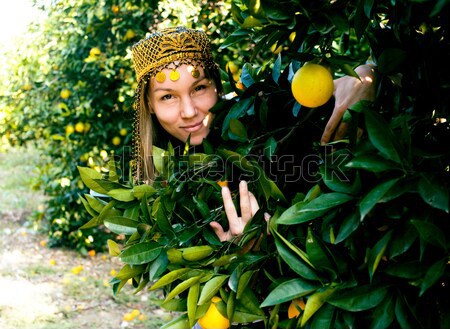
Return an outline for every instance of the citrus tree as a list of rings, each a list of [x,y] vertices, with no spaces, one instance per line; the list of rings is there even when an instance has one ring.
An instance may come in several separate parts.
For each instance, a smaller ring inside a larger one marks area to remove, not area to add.
[[[40,148],[47,161],[45,166],[40,168],[41,186],[48,197],[45,210],[35,216],[48,233],[51,246],[62,245],[83,251],[104,248],[107,232],[97,228],[79,230],[88,215],[78,196],[87,192],[76,168],[81,165],[107,172],[110,162],[120,169],[119,175],[127,176],[131,151],[132,109],[135,81],[130,54],[130,47],[151,30],[170,24],[182,24],[205,29],[218,44],[225,37],[229,4],[202,3],[179,1],[144,1],[106,1],[72,0],[36,3],[49,16],[39,24],[35,24],[17,47],[10,52],[5,68],[9,83],[2,86],[2,124],[0,130],[3,140],[11,144],[31,143]],[[232,51],[224,50],[224,60],[233,58]]]
[[[275,1],[233,0],[231,10],[236,30],[224,40],[221,47],[250,49],[237,83],[229,66],[229,82],[237,97],[219,103],[211,110],[216,114],[210,135],[197,153],[170,145],[154,149],[154,162],[159,175],[152,186],[119,181],[113,169],[105,176],[90,168],[79,168],[84,184],[103,195],[96,198],[86,195],[83,200],[92,217],[87,226],[103,226],[127,238],[122,244],[108,240],[110,253],[123,261],[124,266],[112,281],[115,294],[131,279],[137,292],[147,287],[164,290],[165,296],[160,304],[167,309],[182,312],[181,316],[163,328],[188,328],[198,321],[207,327],[214,316],[226,327],[230,323],[250,327],[262,324],[267,328],[392,328],[447,328],[450,322],[448,287],[449,150],[445,143],[449,136],[448,109],[448,77],[440,67],[449,54],[448,22],[445,17],[446,1]],[[322,105],[297,102],[298,86],[306,82],[295,73],[307,63],[318,64],[338,77],[344,74],[355,75],[353,68],[369,60],[377,66],[377,95],[373,102],[361,101],[350,108],[343,119],[349,126],[346,138],[323,146],[318,143],[333,106],[333,98]],[[221,243],[208,224],[214,220],[226,225],[219,185],[228,184],[237,200],[237,186],[240,179],[247,179],[261,207],[238,240]],[[266,222],[264,212],[271,214],[270,222]]]

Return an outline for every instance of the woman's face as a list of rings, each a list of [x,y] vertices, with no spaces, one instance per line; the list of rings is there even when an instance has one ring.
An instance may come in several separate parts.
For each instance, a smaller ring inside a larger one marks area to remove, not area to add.
[[[218,102],[218,97],[215,83],[206,77],[203,68],[198,66],[197,69],[200,73],[199,78],[194,78],[191,73],[193,66],[184,64],[177,68],[180,75],[178,81],[172,81],[168,78],[172,69],[166,69],[162,71],[166,77],[165,81],[159,82],[152,78],[149,96],[150,106],[162,127],[174,137],[183,142],[187,141],[190,134],[190,145],[199,145],[208,134],[212,118],[212,114],[208,111]]]

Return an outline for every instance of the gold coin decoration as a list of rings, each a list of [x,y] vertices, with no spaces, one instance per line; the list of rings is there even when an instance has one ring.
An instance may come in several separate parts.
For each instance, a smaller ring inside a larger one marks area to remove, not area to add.
[[[191,73],[191,74],[195,79],[199,78],[200,74],[199,70],[195,69],[193,69]]]
[[[166,78],[166,76],[164,72],[160,71],[161,72],[158,72],[155,76],[156,81],[160,83],[164,82]]]
[[[173,69],[170,73],[169,77],[171,81],[177,81],[180,77],[180,73],[178,71],[174,70]]]

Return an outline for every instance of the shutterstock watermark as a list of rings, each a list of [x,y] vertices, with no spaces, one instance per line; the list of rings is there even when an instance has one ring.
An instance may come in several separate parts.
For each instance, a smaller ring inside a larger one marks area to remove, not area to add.
[[[324,178],[317,174],[320,167],[328,172],[326,179],[346,182],[350,181],[345,172],[344,168],[349,159],[349,154],[335,153],[332,147],[326,146],[322,154],[309,154],[301,157],[295,154],[274,155],[269,158],[265,154],[269,152],[262,152],[262,154],[249,154],[245,156],[232,152],[217,152],[222,155],[215,154],[209,155],[202,153],[196,153],[196,148],[192,147],[187,155],[183,155],[184,148],[175,149],[174,155],[158,155],[158,162],[164,164],[162,173],[172,177],[181,182],[192,181],[225,179],[231,182],[245,180],[249,182],[258,180],[263,175],[274,182],[293,183],[300,182],[315,183]],[[115,155],[114,160],[117,168],[126,168],[132,158],[131,149],[124,148],[123,156]],[[126,180],[119,172],[118,176]]]

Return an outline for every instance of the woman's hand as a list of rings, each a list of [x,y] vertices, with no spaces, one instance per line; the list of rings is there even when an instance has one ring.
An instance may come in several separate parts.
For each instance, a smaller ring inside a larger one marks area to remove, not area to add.
[[[243,232],[246,225],[253,217],[259,209],[258,203],[254,195],[248,190],[248,186],[246,181],[241,181],[239,185],[240,205],[240,211],[241,215],[240,218],[233,202],[230,190],[227,186],[222,186],[222,196],[224,204],[224,208],[229,222],[229,231],[224,231],[223,227],[217,222],[211,222],[210,224],[216,234],[222,242],[232,240],[232,239],[240,236]]]
[[[346,110],[352,105],[361,100],[373,100],[375,96],[375,87],[374,78],[375,80],[374,68],[370,65],[360,65],[354,71],[360,76],[360,80],[354,77],[349,76],[345,76],[338,79],[334,80],[334,86],[335,106],[332,114],[326,126],[323,134],[321,138],[321,144],[323,145],[329,142],[333,133],[335,133],[334,140],[338,140],[343,138],[348,127],[348,123],[340,122]]]

